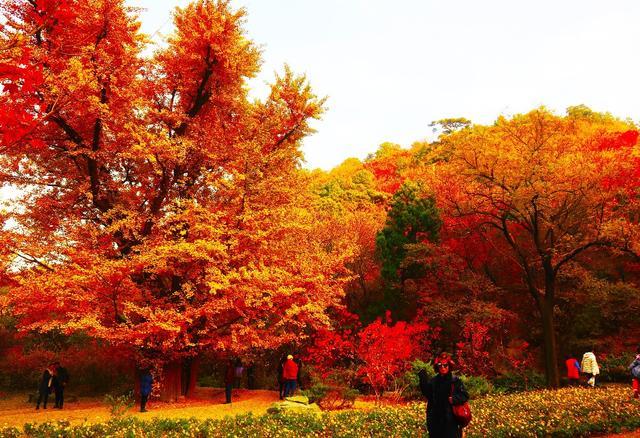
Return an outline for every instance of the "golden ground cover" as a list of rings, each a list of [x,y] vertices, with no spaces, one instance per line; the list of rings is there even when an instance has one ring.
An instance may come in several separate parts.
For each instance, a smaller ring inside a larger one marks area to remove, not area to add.
[[[354,409],[335,413],[261,416],[278,397],[274,391],[236,391],[233,405],[225,405],[223,391],[208,388],[198,390],[195,398],[181,403],[152,403],[150,412],[142,414],[131,408],[127,421],[106,423],[110,416],[107,406],[99,399],[87,399],[71,404],[63,411],[47,409],[37,412],[25,402],[26,397],[15,395],[0,402],[0,428],[10,426],[21,428],[25,423],[38,424],[52,422],[41,429],[23,429],[27,436],[49,436],[49,431],[73,432],[72,436],[100,436],[116,431],[123,435],[165,436],[169,431],[194,436],[220,436],[221,427],[235,433],[252,433],[256,436],[285,436],[293,430],[300,436],[343,436],[347,437],[374,436],[424,436],[424,403],[414,403],[404,406],[389,405],[376,408],[371,401],[359,400]],[[471,401],[474,419],[466,432],[470,438],[491,436],[502,437],[583,436],[591,434],[602,437],[605,432],[632,430],[640,427],[640,402],[632,400],[629,386],[613,385],[592,390],[583,388],[566,388],[556,391],[542,390],[513,394],[498,394]],[[618,438],[640,438],[638,433],[629,433]],[[235,415],[251,413],[251,417]],[[222,420],[226,416],[235,418]],[[137,420],[151,421],[143,423]],[[149,431],[146,435],[141,430]]]
[[[278,400],[278,392],[266,390],[250,390],[242,389],[233,391],[233,401],[230,405],[224,404],[225,398],[223,389],[207,388],[197,388],[194,398],[178,403],[149,402],[147,407],[150,412],[140,413],[138,404],[127,413],[140,419],[149,420],[156,418],[169,418],[173,419],[194,417],[201,420],[212,418],[217,419],[251,412],[255,415],[264,414],[269,406]],[[64,410],[52,409],[53,403],[52,396],[49,400],[48,409],[36,411],[34,405],[26,402],[27,394],[13,394],[0,398],[0,429],[9,426],[21,427],[26,423],[40,423],[51,421],[65,420],[74,425],[85,423],[98,423],[110,419],[109,409],[102,398],[81,398],[76,402],[65,402]],[[371,400],[362,399],[357,401],[355,407],[360,410],[374,409],[375,405]]]
[[[140,413],[138,404],[127,413],[142,419],[149,420],[155,418],[187,418],[194,417],[199,419],[218,418],[251,412],[257,415],[263,414],[272,403],[278,400],[278,392],[262,390],[234,390],[233,404],[224,404],[224,390],[210,388],[198,388],[194,398],[180,403],[164,403],[151,401],[148,405],[149,412]],[[48,409],[36,411],[34,405],[26,403],[27,396],[23,394],[13,394],[0,400],[0,428],[8,426],[20,427],[26,423],[40,423],[48,421],[67,420],[72,424],[95,423],[108,420],[110,416],[109,409],[101,398],[80,398],[78,402],[72,403],[65,402],[64,410],[52,409],[53,403],[50,396]]]

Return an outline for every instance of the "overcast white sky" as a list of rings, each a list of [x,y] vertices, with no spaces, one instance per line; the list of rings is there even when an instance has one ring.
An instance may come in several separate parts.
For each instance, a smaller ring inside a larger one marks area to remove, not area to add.
[[[328,112],[316,126],[318,133],[304,141],[304,150],[308,167],[330,168],[351,156],[363,158],[387,140],[406,146],[429,135],[431,121],[447,117],[465,116],[475,122],[490,123],[500,114],[523,113],[542,104],[561,113],[568,106],[583,103],[599,111],[608,111],[620,117],[640,120],[639,54],[640,36],[640,1],[632,0],[457,0],[233,0],[233,4],[248,9],[247,34],[263,48],[264,71],[254,85],[257,94],[264,93],[264,84],[288,62],[296,72],[306,73],[317,94],[328,96]],[[129,0],[130,4],[146,8],[142,14],[143,30],[148,33],[171,31],[170,15],[174,7],[186,5],[188,0]]]

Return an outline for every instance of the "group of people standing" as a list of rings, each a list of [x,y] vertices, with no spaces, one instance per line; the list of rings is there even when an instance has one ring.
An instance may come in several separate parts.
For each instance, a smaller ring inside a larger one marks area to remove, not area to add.
[[[240,384],[244,371],[244,366],[239,358],[235,360],[229,359],[225,369],[225,375],[224,379],[225,387],[225,395],[226,399],[225,404],[230,404],[232,400],[232,393],[233,387],[239,388]]]
[[[64,390],[69,380],[69,375],[66,369],[58,361],[46,367],[38,384],[38,397],[36,405],[36,410],[40,410],[40,406],[42,403],[44,409],[47,409],[48,398],[52,391],[55,395],[55,401],[54,408],[59,409],[63,409],[64,399]]]
[[[596,357],[594,352],[595,348],[592,348],[582,356],[582,360],[580,363],[574,356],[568,355],[565,364],[567,372],[567,381],[570,386],[576,386],[581,384],[581,376],[584,376],[586,385],[593,387],[596,385],[596,379],[600,372]]]
[[[281,400],[294,394],[298,385],[300,373],[302,366],[302,362],[298,359],[294,359],[293,355],[289,354],[285,357],[283,356],[278,363],[277,372],[277,380],[279,388],[279,397]],[[232,397],[233,387],[239,388],[241,379],[244,372],[244,367],[240,359],[229,359],[226,365],[224,377],[225,391],[225,404],[232,403]]]
[[[426,417],[429,436],[436,438],[461,438],[463,427],[455,412],[457,407],[467,403],[469,396],[462,381],[452,374],[455,364],[449,354],[443,351],[434,361],[435,377],[429,379],[424,369],[418,374],[420,390],[427,400]],[[596,379],[601,372],[593,348],[583,354],[581,362],[569,355],[566,360],[567,376],[570,385],[579,385],[582,377],[586,385],[595,387]],[[629,366],[633,383],[633,398],[640,398],[640,346],[638,346],[635,359]]]

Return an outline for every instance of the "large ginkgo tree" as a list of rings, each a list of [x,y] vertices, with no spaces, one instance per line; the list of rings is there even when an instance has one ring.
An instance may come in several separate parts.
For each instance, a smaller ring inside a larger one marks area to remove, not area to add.
[[[7,0],[1,5],[4,18],[0,34],[0,182],[14,191],[11,207],[2,211],[1,255],[13,287],[2,303],[16,317],[20,331],[82,333],[130,350],[141,362],[161,363],[165,371],[163,396],[168,400],[189,392],[195,379],[184,382],[184,367],[204,351],[224,353],[275,348],[304,334],[308,328],[326,323],[325,308],[337,304],[342,290],[343,257],[350,251],[334,254],[314,231],[317,225],[299,168],[301,139],[312,132],[309,122],[322,114],[322,101],[313,94],[305,80],[286,69],[273,82],[269,96],[263,100],[249,99],[247,83],[259,70],[260,52],[242,31],[244,10],[233,10],[227,1],[199,0],[175,12],[175,31],[163,47],[145,58],[148,39],[140,32],[137,11],[119,0]]]

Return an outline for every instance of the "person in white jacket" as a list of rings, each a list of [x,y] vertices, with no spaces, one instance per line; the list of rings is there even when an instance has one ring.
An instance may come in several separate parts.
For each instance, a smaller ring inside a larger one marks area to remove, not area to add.
[[[599,367],[597,363],[596,357],[593,351],[595,349],[591,349],[591,351],[585,352],[582,359],[581,368],[582,372],[588,377],[587,384],[593,387],[595,386],[596,376],[600,374]]]

